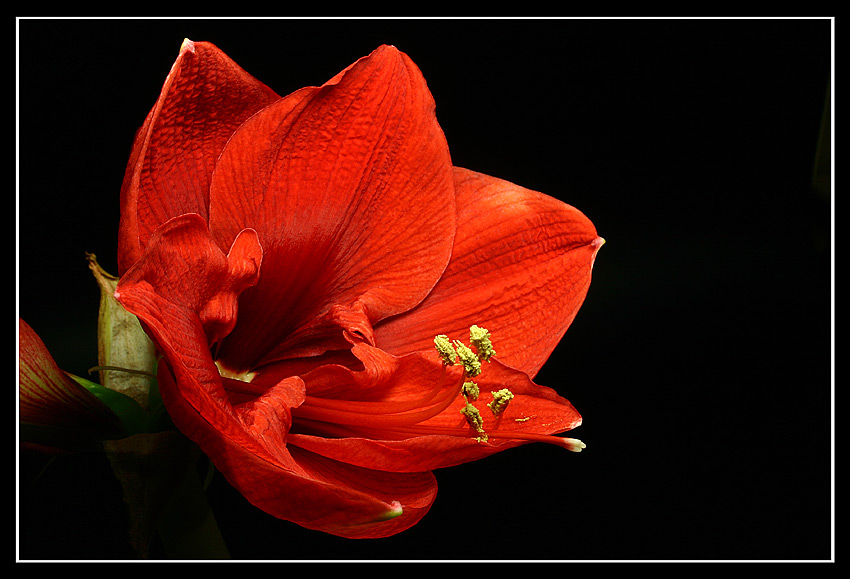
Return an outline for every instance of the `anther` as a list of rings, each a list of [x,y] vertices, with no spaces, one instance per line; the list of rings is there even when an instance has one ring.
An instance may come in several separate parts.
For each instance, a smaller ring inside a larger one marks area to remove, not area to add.
[[[489,439],[483,428],[483,421],[477,408],[467,402],[467,403],[460,411],[465,417],[470,427],[472,427],[479,435],[477,438],[478,442],[485,442]]]
[[[513,393],[509,389],[505,388],[498,391],[491,391],[493,398],[492,402],[488,403],[488,407],[496,417],[503,412],[509,403],[514,397]]]
[[[474,377],[481,373],[481,364],[477,356],[468,346],[457,340],[454,343],[460,362],[464,367],[467,376]]]
[[[476,325],[470,326],[470,342],[476,349],[478,358],[483,361],[489,361],[490,357],[496,354],[492,346],[490,332],[489,331]]]
[[[446,335],[437,335],[434,340],[436,349],[442,360],[444,365],[451,366],[455,364],[457,359],[457,353]]]
[[[474,382],[464,382],[461,391],[462,395],[467,399],[470,399],[474,401],[478,399],[479,395],[479,389],[478,385]]]

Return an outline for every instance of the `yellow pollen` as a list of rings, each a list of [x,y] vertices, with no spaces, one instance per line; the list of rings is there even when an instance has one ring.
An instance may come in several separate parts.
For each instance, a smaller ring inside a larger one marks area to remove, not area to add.
[[[490,391],[493,396],[493,400],[487,406],[492,410],[493,414],[497,416],[504,411],[508,404],[514,397],[513,393],[509,389],[505,388],[498,391]]]
[[[474,401],[478,399],[479,393],[479,389],[478,385],[474,382],[464,382],[461,393],[465,398],[470,399]]]
[[[481,373],[481,363],[476,355],[468,346],[457,340],[455,340],[454,344],[461,364],[463,365],[467,376],[474,377]]]
[[[442,360],[444,365],[450,366],[455,364],[457,359],[457,353],[446,335],[437,335],[434,340],[436,349]]]
[[[472,378],[482,373],[481,361],[489,361],[491,356],[495,355],[491,341],[489,331],[474,324],[469,330],[471,347],[458,340],[450,340],[447,335],[437,335],[434,340],[435,347],[443,362],[444,366],[459,365],[464,366],[464,378]],[[476,401],[480,393],[478,385],[471,381],[464,381],[459,393],[464,397],[465,405],[460,411],[465,417],[468,424],[479,435],[475,438],[479,442],[486,442],[489,437],[483,426],[483,420],[479,411],[470,401]],[[509,390],[505,389],[493,393],[494,399],[488,406],[497,415],[502,412],[513,395]]]
[[[475,347],[479,359],[483,361],[489,361],[490,357],[496,354],[492,346],[490,332],[489,331],[476,325],[470,326],[470,343]]]
[[[483,428],[483,421],[477,408],[467,402],[467,404],[459,411],[466,417],[467,423],[480,435],[476,438],[478,442],[487,442],[488,437]]]

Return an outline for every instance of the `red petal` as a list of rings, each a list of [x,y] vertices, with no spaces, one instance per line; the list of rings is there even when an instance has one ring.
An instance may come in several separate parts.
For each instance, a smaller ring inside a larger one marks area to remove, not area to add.
[[[140,286],[153,288],[159,298],[198,314],[210,344],[216,343],[231,330],[236,321],[238,295],[245,289],[255,284],[259,276],[262,253],[255,232],[245,229],[234,241],[230,253],[226,256],[212,240],[203,217],[196,214],[187,214],[171,219],[154,232],[150,239],[146,253],[120,280],[116,297],[128,311],[140,316],[134,300],[149,294],[138,290]]]
[[[198,213],[206,218],[209,204],[208,188],[213,166],[230,135],[248,116],[279,98],[273,91],[249,75],[212,44],[186,40],[167,78],[159,98],[136,137],[121,192],[121,223],[119,245],[119,266],[121,275],[139,258],[150,234],[160,225],[172,217],[186,213]]]
[[[117,417],[92,394],[61,370],[38,335],[24,320],[19,319],[19,419],[21,424],[72,429],[97,434],[117,434],[122,430]]]
[[[415,309],[375,326],[376,345],[396,354],[431,348],[434,335],[445,334],[454,339],[468,339],[468,329],[473,323],[490,330],[497,359],[534,377],[573,320],[585,297],[590,283],[593,261],[602,241],[591,222],[576,209],[553,198],[498,179],[455,167],[455,182],[458,210],[458,227],[452,260],[440,281],[425,301]]]
[[[257,230],[265,251],[263,276],[256,289],[245,294],[238,326],[221,350],[231,366],[245,368],[310,345],[323,326],[334,325],[361,332],[375,321],[413,307],[431,290],[448,262],[455,225],[452,171],[447,145],[434,115],[434,103],[420,72],[405,54],[385,45],[322,88],[302,90],[260,111],[239,128],[225,149],[215,171],[211,191],[211,229],[221,245],[226,246],[236,233],[247,227]]]
[[[243,423],[252,426],[251,436],[257,437],[255,444],[246,444],[243,432],[235,433],[224,429],[221,422],[210,420],[210,412],[195,413],[181,397],[172,398],[167,394],[174,390],[166,386],[165,400],[170,413],[181,430],[195,440],[229,482],[250,502],[268,514],[313,529],[345,537],[355,538],[388,536],[413,526],[427,511],[436,493],[436,484],[431,473],[402,474],[372,471],[328,459],[300,449],[276,444],[282,432],[273,428],[268,430],[268,439],[258,427],[257,416],[241,416]],[[256,449],[256,442],[261,443],[266,450]]]

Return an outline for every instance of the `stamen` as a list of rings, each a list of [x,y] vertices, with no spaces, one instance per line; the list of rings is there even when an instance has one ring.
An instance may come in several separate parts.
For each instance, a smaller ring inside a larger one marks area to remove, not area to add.
[[[474,382],[464,382],[461,390],[461,394],[466,398],[474,401],[478,399],[480,391],[478,385]]]
[[[355,406],[352,402],[340,403],[339,407],[333,408],[328,405],[322,406],[316,403],[318,399],[310,399],[297,408],[291,409],[294,417],[323,422],[356,426],[364,429],[414,425],[435,416],[450,406],[460,391],[460,382],[453,388],[448,388],[444,394],[431,401],[434,405],[430,407],[411,412],[396,412],[400,406],[393,405],[391,413],[375,412],[375,408],[366,405],[377,405],[382,403],[374,403],[362,402]],[[362,412],[365,407],[370,412]]]
[[[488,437],[483,428],[483,421],[477,408],[467,402],[465,406],[459,412],[465,416],[468,423],[479,435],[476,439],[480,442],[487,442]]]
[[[514,440],[555,444],[574,452],[580,452],[586,445],[577,439],[509,430],[499,430],[504,412],[514,395],[508,388],[490,392],[494,398],[488,405],[495,418],[492,429],[485,430],[483,419],[479,411],[471,402],[479,398],[479,385],[467,379],[481,374],[481,361],[487,361],[495,354],[488,330],[473,325],[470,329],[470,341],[477,353],[458,340],[450,341],[446,335],[439,335],[434,338],[435,347],[443,363],[440,378],[436,386],[419,399],[405,402],[389,402],[351,401],[313,397],[308,395],[302,405],[292,409],[292,414],[302,428],[333,436],[364,436],[378,440],[383,439],[402,440],[413,437],[432,435],[470,438],[469,427],[478,435],[471,438],[481,444],[493,439]],[[465,403],[460,411],[468,426],[462,420],[455,426],[434,426],[422,423],[440,414],[455,402],[458,394],[462,395]],[[462,365],[464,369],[457,382],[446,387],[447,366]],[[532,417],[514,419],[519,423],[532,419]]]
[[[493,400],[487,405],[496,417],[504,411],[508,404],[514,397],[513,393],[509,389],[505,388],[498,391],[490,391],[493,396]]]
[[[477,356],[468,346],[457,340],[454,343],[461,365],[462,364],[468,377],[475,377],[481,373],[481,364]]]
[[[489,361],[490,357],[496,354],[492,347],[491,338],[489,331],[476,325],[470,326],[470,343],[476,348],[479,359],[483,361]]]
[[[446,335],[437,335],[434,340],[435,346],[442,360],[444,365],[450,366],[455,364],[457,359],[457,354],[454,349],[454,348]]]
[[[489,440],[495,439],[520,440],[553,444],[574,452],[581,452],[586,446],[581,440],[553,435],[548,435],[511,431],[487,430],[486,434]],[[401,439],[429,435],[440,435],[464,438],[468,437],[468,429],[461,427],[443,427],[419,425],[400,427],[389,427],[376,429],[375,433],[382,436]],[[346,436],[350,431],[340,427],[335,430],[342,436]]]
[[[305,403],[312,406],[368,414],[379,414],[398,413],[425,407],[436,402],[432,402],[444,388],[447,371],[444,364],[437,384],[426,395],[419,399],[406,402],[353,401],[336,399],[329,399],[307,395]]]

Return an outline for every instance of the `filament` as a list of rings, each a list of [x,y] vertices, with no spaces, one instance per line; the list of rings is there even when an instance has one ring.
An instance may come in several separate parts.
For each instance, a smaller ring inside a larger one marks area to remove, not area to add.
[[[382,438],[395,439],[403,439],[428,435],[439,435],[475,439],[478,434],[475,430],[467,426],[448,427],[421,425],[417,424],[393,426],[385,426],[358,424],[358,428],[351,429],[341,424],[330,424],[326,423],[318,424],[312,420],[299,420],[299,424],[306,426],[312,425],[317,429],[334,436],[346,437],[353,431],[375,435]],[[581,443],[575,439],[557,436],[514,431],[489,430],[485,431],[490,439],[517,440],[547,443],[575,450]]]
[[[420,399],[406,402],[382,402],[360,401],[350,401],[309,396],[306,396],[305,405],[318,408],[334,409],[340,411],[367,414],[378,414],[397,413],[424,407],[434,399],[445,386],[446,374],[446,366],[442,365],[440,377],[435,387]],[[450,390],[447,394],[457,393]]]
[[[460,391],[463,380],[463,375],[454,388],[447,389],[443,395],[437,396],[442,387],[445,368],[437,387],[420,400],[404,403],[338,401],[326,399],[319,399],[308,396],[304,404],[292,410],[293,417],[299,421],[304,420],[334,424],[354,426],[359,430],[374,428],[382,429],[395,426],[409,426],[419,423],[435,416],[450,406]]]

